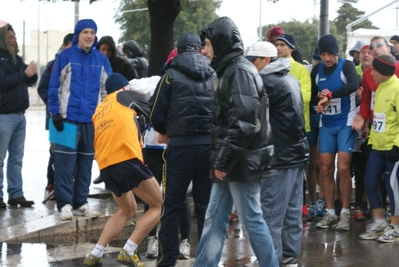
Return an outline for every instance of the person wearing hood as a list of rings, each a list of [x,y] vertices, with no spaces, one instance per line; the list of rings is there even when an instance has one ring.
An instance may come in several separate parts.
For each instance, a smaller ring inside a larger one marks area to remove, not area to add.
[[[148,75],[148,62],[146,58],[144,56],[142,52],[140,47],[137,42],[133,40],[130,40],[123,44],[123,46],[122,50],[124,55],[128,58],[130,63],[134,66],[137,71],[139,78],[147,77]]]
[[[360,53],[361,49],[366,43],[363,41],[360,40],[356,42],[354,46],[350,49],[349,53],[350,55],[353,59],[353,62],[357,67],[360,63]]]
[[[92,117],[97,106],[106,95],[105,82],[112,71],[108,58],[95,49],[97,42],[97,25],[92,19],[84,19],[78,21],[75,26],[72,47],[65,50],[57,56],[50,79],[48,95],[50,112],[52,117],[52,122],[57,131],[64,131],[64,121],[77,125],[79,138],[76,148],[71,148],[55,143],[54,159],[55,169],[55,194],[57,198],[57,208],[61,220],[71,220],[73,215],[90,217],[94,218],[100,216],[100,213],[92,209],[87,202],[91,180],[91,172],[94,155],[93,141],[94,137],[94,129],[92,121]]]
[[[30,207],[35,203],[25,199],[23,191],[22,166],[26,131],[26,124],[25,111],[29,106],[29,98],[28,87],[34,85],[38,79],[36,63],[31,62],[28,66],[24,63],[22,58],[18,54],[19,50],[14,30],[12,26],[8,23],[0,20],[0,164],[1,168],[0,173],[0,208],[6,208],[7,206],[3,199],[3,185],[4,175],[3,170],[5,157],[8,153],[7,172],[7,180],[8,204],[14,206]]]
[[[138,79],[139,76],[134,66],[125,58],[117,55],[115,42],[111,36],[103,36],[98,42],[96,49],[105,55],[106,55],[110,62],[112,69],[113,73],[119,73],[125,77],[129,81],[133,79]]]
[[[50,117],[50,113],[48,105],[48,92],[51,72],[52,72],[55,61],[55,59],[49,61],[46,66],[41,76],[39,84],[37,88],[38,93],[40,97],[46,106],[45,129],[48,130],[48,125]],[[45,199],[54,189],[54,171],[53,167],[54,161],[54,145],[50,143],[50,150],[49,148],[50,155],[47,168],[47,185],[45,188]],[[72,46],[72,40],[74,36],[74,33],[69,33],[64,37],[63,42],[56,56],[63,50]],[[53,194],[50,198],[51,200],[55,200],[55,195]]]
[[[177,43],[177,54],[163,69],[163,74],[150,101],[151,110],[150,117],[150,122],[155,131],[162,135],[160,142],[168,144],[164,156],[165,174],[162,181],[164,194],[163,211],[160,222],[158,235],[159,247],[157,266],[175,266],[179,255],[179,222],[188,187],[191,181],[193,182],[193,196],[198,233],[200,237],[204,224],[205,214],[209,201],[212,183],[209,176],[211,169],[210,161],[211,155],[211,136],[213,105],[213,94],[212,83],[215,73],[206,57],[200,54],[201,42],[197,34],[189,32],[181,34]]]
[[[277,254],[280,261],[280,266],[293,266],[297,264],[296,260],[300,253],[302,237],[302,223],[301,219],[302,209],[301,204],[303,193],[304,170],[309,159],[309,147],[306,134],[300,85],[297,79],[290,74],[290,58],[277,58],[277,48],[269,42],[258,42],[249,48],[246,58],[253,63],[260,73],[269,98],[270,116],[270,121],[275,149],[275,163],[273,167],[277,170],[277,176],[262,180],[261,193],[261,201],[264,219],[269,227]]]
[[[211,196],[206,214],[204,227],[198,247],[194,267],[213,266],[218,266],[221,257],[232,208],[234,203],[245,234],[256,256],[260,266],[277,267],[278,262],[269,229],[262,215],[260,196],[261,180],[271,177],[277,173],[272,169],[274,149],[270,125],[268,119],[268,98],[263,86],[262,79],[254,65],[244,58],[244,46],[238,29],[234,22],[228,17],[219,17],[202,30],[201,38],[203,45],[203,54],[208,58],[217,74],[214,83],[215,105],[213,135],[212,177],[213,183]]]

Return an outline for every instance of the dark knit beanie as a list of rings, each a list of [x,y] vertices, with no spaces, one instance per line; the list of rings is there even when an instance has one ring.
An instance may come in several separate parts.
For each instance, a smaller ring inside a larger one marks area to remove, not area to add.
[[[327,52],[335,55],[338,55],[339,49],[337,40],[333,35],[329,34],[325,35],[323,35],[318,41],[318,47],[320,55]]]
[[[285,34],[282,34],[276,38],[276,42],[278,40],[285,42],[287,45],[288,46],[293,50],[295,49],[296,42],[294,36],[291,34],[283,33]]]
[[[312,56],[312,59],[315,60],[319,60],[319,61],[321,60],[319,51],[318,47],[316,47]]]
[[[378,72],[382,75],[386,76],[390,76],[394,74],[395,74],[395,70],[396,66],[395,61],[390,55],[381,55],[374,58],[372,63],[372,67]]]
[[[63,45],[67,46],[71,41],[72,43],[73,37],[74,39],[74,34],[72,33],[70,33],[66,35],[63,40]]]
[[[105,83],[105,87],[108,94],[110,94],[124,87],[129,84],[128,80],[122,75],[118,73],[112,73],[107,79]]]
[[[399,36],[397,35],[393,35],[390,39],[390,41],[393,40],[397,41],[399,44]]]

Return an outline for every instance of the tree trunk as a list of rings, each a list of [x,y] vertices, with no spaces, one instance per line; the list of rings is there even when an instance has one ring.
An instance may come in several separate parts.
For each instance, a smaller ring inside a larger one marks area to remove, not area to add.
[[[147,4],[150,18],[151,35],[149,59],[149,76],[155,75],[159,75],[161,70],[164,65],[168,55],[174,47],[174,42],[173,38],[174,34],[174,24],[177,17],[181,10],[181,0],[147,0]]]

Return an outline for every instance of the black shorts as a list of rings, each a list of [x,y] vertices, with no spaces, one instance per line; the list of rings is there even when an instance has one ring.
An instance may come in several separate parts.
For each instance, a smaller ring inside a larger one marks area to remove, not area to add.
[[[145,180],[153,177],[153,175],[149,168],[141,163],[138,159],[132,159],[113,165],[109,166],[105,168],[100,171],[101,178],[104,180],[106,189],[112,191],[116,196],[120,197],[124,193],[131,191],[133,188],[138,187],[141,182]]]

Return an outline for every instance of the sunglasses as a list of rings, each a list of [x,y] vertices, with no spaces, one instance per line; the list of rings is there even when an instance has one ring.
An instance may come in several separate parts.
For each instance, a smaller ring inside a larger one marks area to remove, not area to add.
[[[378,42],[376,43],[375,43],[371,45],[370,46],[370,50],[373,50],[374,48],[378,48],[386,45],[385,44],[384,42]]]

